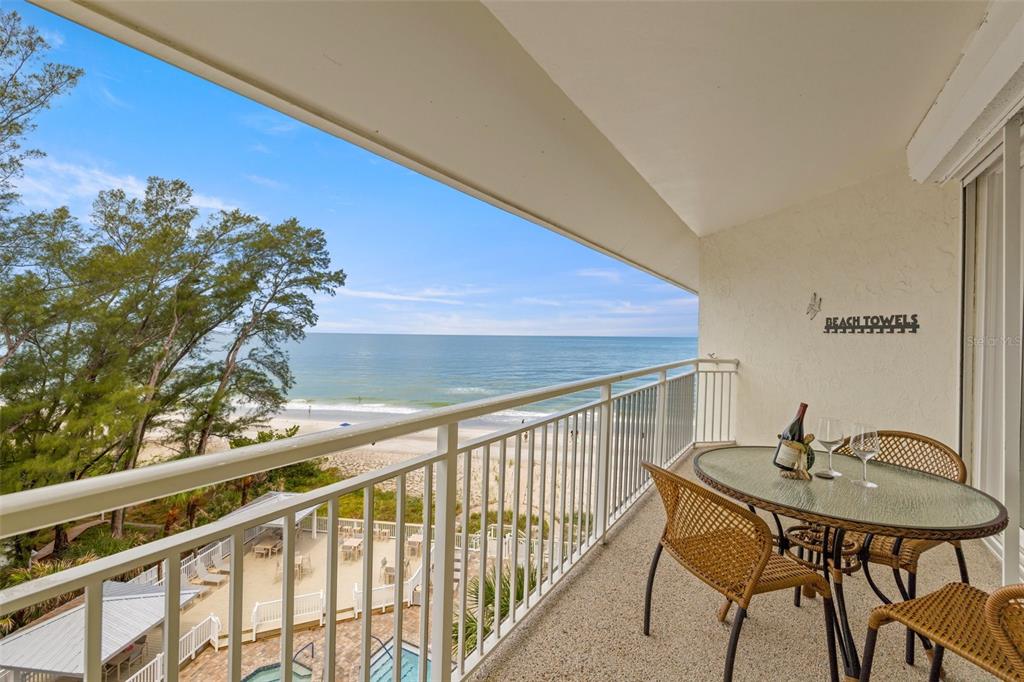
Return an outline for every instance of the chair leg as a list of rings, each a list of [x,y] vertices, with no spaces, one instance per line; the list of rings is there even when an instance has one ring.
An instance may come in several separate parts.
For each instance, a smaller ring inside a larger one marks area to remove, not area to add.
[[[793,602],[795,607],[801,607],[801,587],[794,587]],[[804,559],[804,548],[801,546],[797,548],[797,552],[800,559]]]
[[[915,632],[907,627],[905,635],[905,660],[907,664],[913,666],[915,663]],[[907,589],[907,593],[910,599],[916,598],[916,573],[912,572],[908,572]]]
[[[835,615],[834,606],[831,597],[825,597],[823,600],[823,608],[825,620],[830,677],[831,682],[838,682],[839,678],[838,671],[835,631]]]
[[[862,661],[860,678],[860,682],[869,682],[870,679],[878,631],[876,628],[869,628]]]
[[[938,682],[940,679],[945,648],[937,644],[936,644],[929,675],[929,682]]]
[[[738,607],[733,623],[729,641],[726,659],[724,675],[724,682],[730,682],[732,681],[736,652],[742,624],[746,616],[746,608]]]
[[[967,566],[965,556],[960,542],[955,542],[954,547],[956,556],[960,575],[961,583],[970,584]]]
[[[650,628],[652,593],[655,575],[663,548],[660,540],[657,546],[650,566],[648,579],[646,589],[644,611],[644,615],[643,632],[645,636],[650,636]]]
[[[723,623],[727,620],[728,614],[732,604],[732,602],[730,599],[726,599],[722,606],[718,610],[716,614],[717,620]]]

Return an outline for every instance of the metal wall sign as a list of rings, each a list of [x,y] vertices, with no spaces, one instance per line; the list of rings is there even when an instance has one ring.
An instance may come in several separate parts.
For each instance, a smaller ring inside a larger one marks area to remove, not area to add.
[[[916,334],[919,328],[918,314],[896,314],[884,315],[847,316],[843,317],[826,317],[823,332],[827,334],[902,334],[907,333]]]

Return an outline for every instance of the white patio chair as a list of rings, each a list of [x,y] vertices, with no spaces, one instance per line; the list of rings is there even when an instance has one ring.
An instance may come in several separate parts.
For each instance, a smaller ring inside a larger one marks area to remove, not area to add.
[[[228,580],[227,575],[215,574],[209,572],[203,561],[198,561],[196,565],[197,569],[197,575],[200,581],[204,584],[219,586]]]

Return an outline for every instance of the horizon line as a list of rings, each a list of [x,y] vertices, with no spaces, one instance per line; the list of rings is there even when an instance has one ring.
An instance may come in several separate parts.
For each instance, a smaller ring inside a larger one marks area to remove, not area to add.
[[[309,330],[305,334],[354,335],[382,335],[405,336],[437,336],[460,337],[494,337],[517,338],[626,338],[630,339],[647,338],[674,339],[698,339],[698,334],[686,335],[630,335],[586,334],[513,334],[489,333],[398,332],[384,331],[377,332],[355,331]]]

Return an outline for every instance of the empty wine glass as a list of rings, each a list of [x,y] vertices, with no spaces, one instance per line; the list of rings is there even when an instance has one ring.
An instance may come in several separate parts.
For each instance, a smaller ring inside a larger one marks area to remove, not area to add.
[[[851,448],[856,456],[862,461],[863,470],[862,479],[854,482],[867,488],[878,488],[877,484],[868,480],[867,471],[867,462],[879,453],[879,437],[877,432],[873,427],[859,423],[852,429]]]
[[[815,475],[825,479],[839,477],[843,475],[833,467],[833,453],[843,442],[847,434],[845,425],[842,420],[832,417],[821,417],[818,421],[816,438],[829,452],[828,467],[827,471],[818,471]]]

